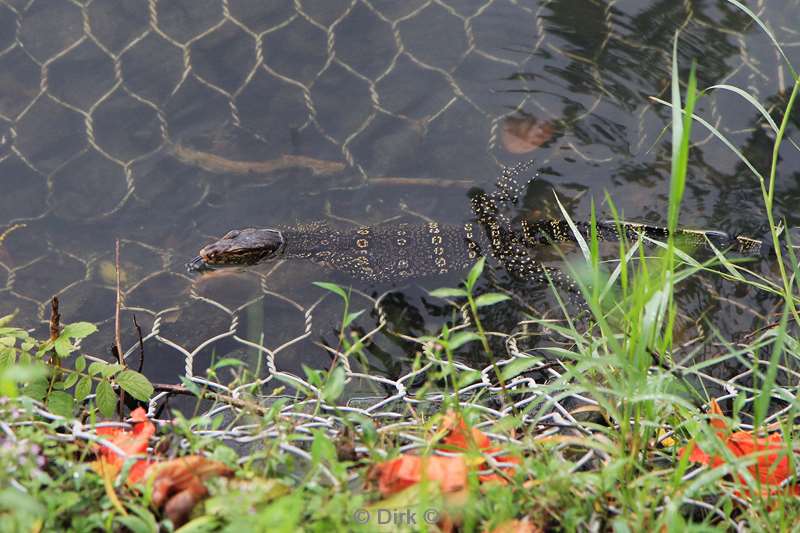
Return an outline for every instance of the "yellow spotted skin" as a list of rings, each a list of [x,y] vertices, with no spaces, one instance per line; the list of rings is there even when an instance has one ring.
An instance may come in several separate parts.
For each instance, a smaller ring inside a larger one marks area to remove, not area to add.
[[[190,265],[195,266],[249,265],[280,258],[309,260],[359,279],[375,282],[404,280],[466,270],[482,255],[492,256],[515,278],[529,281],[546,279],[544,267],[535,257],[536,249],[549,243],[575,242],[575,230],[589,240],[593,227],[587,222],[577,222],[574,229],[565,220],[511,220],[505,212],[518,201],[527,184],[520,185],[515,178],[530,167],[530,162],[504,171],[497,181],[496,188],[492,193],[476,192],[470,198],[474,222],[458,225],[441,224],[434,222],[423,224],[388,224],[344,230],[333,228],[323,223],[312,223],[287,228],[234,230],[218,241],[206,247]],[[745,254],[759,254],[762,241],[741,237],[731,237],[721,232],[680,229],[677,235],[684,244],[705,247],[710,242],[719,249],[730,248]],[[635,223],[598,222],[594,229],[599,240],[616,241],[623,239],[633,242],[642,237],[658,240],[665,240],[669,234],[665,228]],[[558,270],[547,270],[548,277],[558,283],[572,287],[573,282]]]

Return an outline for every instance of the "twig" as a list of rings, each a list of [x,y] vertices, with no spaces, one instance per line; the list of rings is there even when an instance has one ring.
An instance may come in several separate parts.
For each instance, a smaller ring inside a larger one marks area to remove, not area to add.
[[[212,173],[249,175],[256,174],[270,174],[282,170],[297,168],[309,170],[315,175],[333,174],[344,170],[345,164],[340,162],[315,159],[311,157],[285,154],[273,160],[261,161],[242,161],[229,159],[207,152],[198,151],[178,144],[170,145],[173,155],[183,163],[194,165]]]
[[[60,329],[60,322],[59,301],[57,297],[53,295],[51,302],[51,313],[49,325],[50,333],[50,341],[54,342],[59,337]],[[61,365],[60,358],[54,346],[49,352],[50,358],[50,364],[54,369],[49,380],[47,394],[48,398],[57,379],[60,374]]]
[[[60,331],[60,324],[59,301],[57,297],[53,295],[51,302],[51,313],[49,325],[50,333],[50,340],[54,341],[58,338]]]
[[[468,189],[476,185],[475,181],[471,179],[450,179],[401,177],[388,176],[382,177],[367,178],[366,182],[371,185],[380,186],[395,186],[399,187],[414,186],[422,186],[446,188],[461,188]]]
[[[120,249],[119,238],[115,242],[115,258],[116,280],[115,322],[115,346],[118,363],[123,366],[126,366],[122,350],[120,328],[121,293],[120,284]],[[119,400],[117,405],[118,409],[118,413],[121,417],[125,398],[124,390],[120,389]]]
[[[263,416],[269,411],[261,405],[214,392],[206,390],[201,393],[201,397],[206,397],[223,402],[235,407],[249,409]],[[191,391],[182,385],[172,384],[153,383],[153,386],[156,391],[191,396],[195,396],[195,393]]]
[[[144,361],[144,347],[143,342],[142,331],[140,326],[136,318],[135,314],[133,314],[133,321],[137,332],[139,348],[140,355],[140,359],[139,366],[137,371],[140,373],[142,372]]]

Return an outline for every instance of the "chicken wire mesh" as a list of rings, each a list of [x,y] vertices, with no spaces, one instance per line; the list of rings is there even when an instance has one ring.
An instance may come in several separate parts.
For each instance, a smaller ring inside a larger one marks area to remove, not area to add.
[[[183,377],[224,399],[203,408],[209,416],[238,409],[257,387],[260,406],[291,398],[279,408],[281,423],[242,423],[234,416],[220,428],[197,431],[243,444],[302,435],[280,443],[283,451],[308,460],[303,444],[319,429],[334,437],[342,430],[342,416],[354,413],[377,422],[381,433],[398,435],[407,450],[423,444],[413,419],[443,401],[441,392],[416,397],[418,379],[442,366],[419,337],[390,329],[383,305],[391,292],[352,292],[367,313],[359,320],[362,343],[382,335],[401,338],[422,355],[420,367],[388,373],[364,371],[331,342],[321,349],[315,342],[320,322],[328,328],[340,305],[332,296],[300,294],[279,276],[294,274],[307,283],[304,270],[282,264],[230,278],[196,280],[185,274],[181,265],[213,231],[196,214],[220,201],[213,182],[190,178],[203,171],[178,150],[194,135],[222,129],[246,132],[267,160],[309,145],[319,150],[301,155],[343,163],[353,177],[346,186],[355,191],[373,178],[411,171],[402,162],[417,158],[434,176],[461,177],[462,170],[451,171],[453,160],[466,160],[476,174],[494,175],[508,157],[502,141],[512,122],[533,111],[562,129],[536,163],[544,168],[562,161],[578,161],[591,171],[604,164],[623,170],[630,153],[645,154],[663,126],[649,96],[667,93],[672,31],[684,27],[687,46],[706,53],[714,83],[739,82],[758,97],[784,94],[788,76],[776,51],[759,40],[747,19],[734,19],[735,27],[715,30],[714,9],[698,3],[657,3],[627,18],[630,2],[586,2],[594,29],[590,32],[552,1],[487,0],[483,2],[354,0],[263,2],[243,0],[196,1],[0,0],[0,168],[6,197],[0,222],[7,231],[0,247],[0,312],[20,309],[25,326],[43,328],[51,295],[59,295],[67,319],[97,322],[105,343],[110,336],[115,291],[109,275],[111,240],[83,230],[89,226],[106,227],[122,239],[124,319],[135,313],[144,326],[143,342],[149,368],[156,364],[160,376]],[[589,431],[571,413],[597,404],[590,398],[572,394],[561,396],[549,384],[570,385],[559,362],[541,361],[500,388],[490,363],[456,362],[459,371],[476,373],[479,380],[457,392],[462,404],[478,410],[486,427],[514,412],[542,438],[555,434],[585,435]],[[348,386],[337,404],[328,403],[302,373],[297,354],[312,347],[345,368]],[[760,0],[750,7],[771,21],[786,51],[800,48],[800,35],[791,21],[800,6],[793,0],[772,11]],[[675,371],[717,386],[726,398],[737,395],[752,369],[720,377],[707,368],[676,360]],[[221,356],[240,357],[261,370],[231,386],[205,374],[211,360]],[[624,147],[599,145],[597,132],[616,127],[607,117],[609,102],[626,111]],[[521,327],[491,333],[504,347],[498,367],[536,354],[517,345]],[[724,114],[710,98],[705,111],[722,130],[745,139],[761,131],[750,119],[720,125]],[[247,320],[264,321],[264,309],[280,309],[276,326],[260,335],[243,334]],[[632,81],[619,78],[610,54],[622,66],[642,62],[651,64]],[[134,360],[141,349],[133,329],[125,327],[125,357]],[[132,215],[144,208],[173,215],[173,219],[154,216],[158,229]],[[704,37],[724,35],[722,56],[703,48]],[[559,84],[533,69],[559,60]],[[640,39],[641,23],[665,37],[657,45]],[[183,234],[163,229],[177,224],[174,215],[196,219]],[[151,416],[157,413],[171,393],[163,390],[148,403]],[[597,450],[587,448],[572,469],[603,458]],[[754,311],[737,324],[742,332],[765,317]],[[93,438],[87,427],[75,421],[71,437]],[[508,25],[509,41],[497,46],[498,22]],[[292,127],[277,127],[274,117],[289,114]],[[182,179],[176,189],[164,186],[166,174]],[[469,316],[462,312],[454,328],[470,328]],[[695,144],[715,153],[709,134]],[[797,393],[790,380],[776,395]],[[234,220],[241,213],[232,207],[220,218]],[[245,188],[232,202],[265,188]],[[304,392],[272,395],[279,386]],[[575,90],[570,100],[561,101],[560,92]],[[104,347],[89,345],[99,361]],[[211,148],[225,147],[225,140],[212,139]],[[659,25],[662,8],[670,15]]]

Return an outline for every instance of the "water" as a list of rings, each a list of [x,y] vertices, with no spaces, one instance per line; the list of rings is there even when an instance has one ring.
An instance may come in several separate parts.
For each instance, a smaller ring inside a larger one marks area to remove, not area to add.
[[[668,99],[673,32],[682,26],[679,59],[683,80],[694,57],[701,87],[723,82],[745,88],[776,115],[787,100],[788,72],[763,32],[738,10],[721,1],[450,1],[328,0],[259,2],[250,0],[145,2],[9,0],[0,4],[0,231],[19,224],[0,245],[0,315],[19,309],[18,322],[44,335],[51,295],[59,295],[64,321],[91,320],[101,328],[83,348],[108,360],[113,336],[115,239],[122,243],[123,344],[134,346],[134,313],[146,334],[144,371],[155,381],[176,382],[183,373],[202,374],[212,357],[238,357],[257,367],[254,349],[243,341],[263,342],[281,370],[299,373],[301,363],[325,368],[331,360],[320,344],[336,347],[341,303],[331,296],[313,308],[324,291],[310,284],[317,280],[349,281],[312,265],[284,264],[250,272],[191,278],[182,267],[203,244],[236,227],[282,225],[319,220],[342,224],[434,219],[455,224],[469,220],[468,187],[491,188],[501,166],[533,158],[542,177],[517,208],[545,217],[553,213],[553,189],[577,219],[587,219],[592,198],[606,216],[605,191],[628,219],[664,224],[669,172],[669,110],[649,100],[650,95]],[[765,222],[758,181],[726,147],[697,126],[681,222],[686,226],[760,235]],[[355,324],[364,334],[387,320],[368,347],[374,371],[392,374],[401,356],[414,353],[414,343],[392,332],[421,335],[453,316],[414,283],[391,288],[356,285],[366,296],[355,296],[352,308],[369,310]],[[768,169],[773,137],[757,113],[733,93],[717,92],[699,102],[698,113],[720,128],[763,173]],[[734,332],[750,329],[770,309],[740,288],[726,285],[713,305],[703,287],[688,288],[683,296],[696,311],[711,306],[716,320]],[[766,19],[796,66],[800,64],[800,5],[796,0],[761,0],[750,6]],[[266,175],[207,164],[209,153],[231,161],[270,161],[290,153],[345,166],[343,170],[315,175],[300,167]],[[799,226],[800,154],[787,144],[782,152],[775,215]],[[424,288],[455,284],[459,275],[423,282]],[[427,179],[424,184],[385,184],[386,177]],[[799,139],[800,116],[796,111],[787,134]],[[543,299],[545,291],[533,287],[527,296],[532,305]],[[184,148],[201,158],[179,156]],[[441,188],[442,180],[464,180]]]

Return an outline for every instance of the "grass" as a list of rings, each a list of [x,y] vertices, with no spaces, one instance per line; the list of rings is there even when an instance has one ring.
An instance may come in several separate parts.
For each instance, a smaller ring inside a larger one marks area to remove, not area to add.
[[[781,280],[775,282],[715,248],[712,259],[698,262],[670,236],[665,243],[650,243],[659,253],[646,253],[644,240],[619,243],[616,262],[602,260],[596,231],[586,241],[575,231],[587,261],[569,266],[590,311],[589,327],[579,327],[555,286],[553,293],[563,312],[562,322],[529,316],[528,323],[548,330],[562,342],[507,360],[494,353],[480,312],[508,298],[500,293],[479,293],[482,260],[471,270],[463,286],[431,292],[470,316],[418,341],[421,349],[412,371],[427,378],[405,394],[421,404],[388,405],[403,419],[382,419],[339,405],[347,384],[365,362],[363,339],[349,329],[361,312],[350,310],[350,292],[333,284],[317,284],[340,297],[344,304],[337,356],[329,371],[309,370],[298,393],[261,407],[252,402],[237,403],[233,420],[221,414],[180,417],[159,430],[160,454],[202,453],[235,469],[233,480],[213,479],[206,483],[210,496],[195,508],[190,522],[177,528],[152,501],[152,487],[128,487],[124,474],[108,481],[89,467],[96,451],[81,428],[90,428],[98,408],[107,416],[114,413],[118,385],[134,397],[152,394],[147,384],[124,368],[61,368],[61,359],[74,353],[73,338],[91,333],[89,325],[74,326],[64,340],[36,341],[20,331],[0,324],[0,390],[0,531],[98,530],[165,531],[269,530],[277,531],[426,530],[446,529],[442,520],[419,520],[427,513],[449,518],[464,531],[489,531],[510,519],[524,519],[542,529],[637,531],[725,530],[741,527],[757,531],[792,530],[800,520],[800,500],[791,493],[796,483],[791,475],[782,488],[771,487],[750,467],[767,458],[766,468],[785,457],[794,472],[798,383],[785,370],[798,367],[798,262],[773,213],[780,150],[800,83],[790,64],[795,82],[779,125],[751,95],[726,85],[711,88],[736,91],[767,119],[776,134],[770,169],[765,178],[718,130],[694,114],[695,102],[709,91],[698,92],[693,64],[681,100],[675,35],[671,102],[672,116],[672,162],[667,219],[670,231],[678,228],[694,123],[709,129],[745,161],[760,185]],[[680,345],[674,335],[680,311],[676,287],[701,274],[747,285],[778,303],[781,316],[735,345],[707,324],[709,339],[724,344],[716,356],[697,359],[698,347]],[[470,469],[466,486],[457,493],[439,490],[430,479],[393,495],[380,494],[370,475],[379,464],[410,451],[429,456],[441,447],[448,412],[487,432],[502,454],[488,458],[470,442],[468,464],[485,464],[505,482],[484,484],[476,467]],[[706,369],[734,361],[753,378],[724,393],[729,428],[721,431],[705,411],[713,398],[702,386]],[[736,429],[781,436],[774,448],[738,455],[726,439]],[[244,425],[259,439],[237,451],[218,437]],[[484,373],[460,363],[456,354],[468,344],[486,356]],[[695,446],[720,459],[718,467],[697,466],[681,448]],[[223,406],[224,398],[194,386],[196,396]],[[502,456],[519,458],[522,463],[505,470]],[[728,0],[750,15],[776,41],[764,24],[742,4]],[[365,525],[358,518],[365,511],[371,516]],[[791,382],[778,383],[783,373]]]

